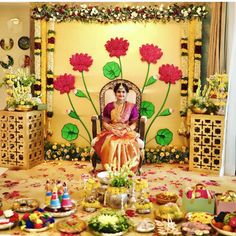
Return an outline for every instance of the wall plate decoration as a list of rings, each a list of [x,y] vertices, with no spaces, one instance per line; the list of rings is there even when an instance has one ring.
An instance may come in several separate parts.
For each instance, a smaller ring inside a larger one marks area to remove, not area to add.
[[[1,39],[0,41],[0,45],[3,50],[9,50],[13,48],[14,44],[14,40],[11,38],[7,38],[9,39]]]
[[[30,45],[30,41],[29,37],[25,36],[21,36],[23,37],[19,38],[18,43],[19,48],[23,49],[21,50],[25,50],[29,49]]]
[[[5,56],[9,59],[7,60],[9,61],[5,62],[1,60],[0,59],[0,64],[2,68],[7,69],[9,69],[12,65],[13,67],[14,61],[13,57],[9,56],[11,55],[7,55]]]

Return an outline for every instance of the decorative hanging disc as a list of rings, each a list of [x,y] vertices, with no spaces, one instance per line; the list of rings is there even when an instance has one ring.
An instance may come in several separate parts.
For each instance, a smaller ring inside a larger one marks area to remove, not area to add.
[[[29,37],[25,36],[21,36],[23,37],[19,38],[18,43],[19,48],[23,49],[21,50],[25,50],[29,49],[30,45],[30,41]]]
[[[9,50],[13,48],[14,44],[14,40],[11,38],[7,39],[1,39],[0,44],[1,48],[4,50]]]

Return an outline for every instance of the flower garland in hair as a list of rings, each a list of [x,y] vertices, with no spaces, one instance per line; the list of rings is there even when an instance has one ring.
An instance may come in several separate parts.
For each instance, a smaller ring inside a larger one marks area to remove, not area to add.
[[[73,21],[73,20],[85,22],[109,23],[113,23],[117,22],[119,23],[131,21],[136,22],[161,21],[165,23],[172,20],[178,22],[188,20],[197,19],[201,20],[207,16],[208,12],[206,7],[201,5],[197,6],[193,5],[182,5],[180,6],[176,4],[170,5],[166,7],[162,5],[146,6],[127,6],[123,7],[115,6],[104,7],[96,6],[87,6],[86,4],[69,6],[69,5],[54,4],[54,5],[43,4],[43,5],[34,7],[32,10],[32,18],[35,19],[47,19],[45,20],[53,19],[58,22]]]
[[[34,41],[34,51],[35,69],[35,75],[36,81],[33,87],[33,89],[34,95],[39,96],[41,95],[41,39],[41,21],[39,20],[35,20],[34,22],[35,26]]]

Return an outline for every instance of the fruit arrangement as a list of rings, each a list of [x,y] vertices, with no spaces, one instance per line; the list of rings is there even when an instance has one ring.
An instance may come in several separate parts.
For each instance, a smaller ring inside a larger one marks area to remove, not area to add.
[[[142,198],[141,196],[141,198],[135,205],[137,212],[141,214],[150,213],[152,208],[152,204],[148,198]]]
[[[210,214],[206,212],[189,212],[188,214],[187,212],[186,218],[188,221],[193,222],[199,222],[205,224],[210,224],[213,218],[213,215]]]
[[[156,210],[155,213],[156,218],[159,219],[157,218],[165,220],[181,221],[184,215],[182,211],[181,211],[176,203],[167,203],[167,204],[159,206]]]
[[[51,213],[46,212],[42,209],[39,208],[31,213],[26,213],[23,215],[21,220],[19,221],[19,225],[22,230],[31,231],[31,230],[35,230],[42,231],[44,228],[45,230],[49,227],[52,227],[54,223],[54,218],[49,214]]]
[[[39,202],[37,200],[28,198],[23,198],[21,199],[17,199],[13,202],[12,209],[18,212],[27,212],[32,211],[39,207]]]
[[[216,196],[219,201],[228,202],[236,202],[236,192],[231,190],[230,190],[226,192],[221,194],[216,194]]]
[[[213,224],[214,228],[229,232],[235,232],[235,236],[236,234],[236,213],[220,212],[212,221],[212,226]]]
[[[156,201],[157,203],[163,205],[161,204],[165,204],[171,202],[176,203],[176,202],[178,198],[178,197],[175,193],[169,192],[162,192],[164,193],[160,193],[156,195]]]

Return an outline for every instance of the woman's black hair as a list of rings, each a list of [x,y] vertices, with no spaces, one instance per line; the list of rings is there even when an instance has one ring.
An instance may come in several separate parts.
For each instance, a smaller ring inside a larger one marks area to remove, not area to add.
[[[113,91],[114,89],[114,93],[116,93],[119,88],[122,87],[126,90],[127,94],[129,91],[129,90],[128,86],[124,83],[117,83],[114,88]]]

